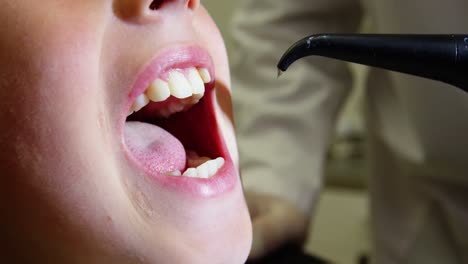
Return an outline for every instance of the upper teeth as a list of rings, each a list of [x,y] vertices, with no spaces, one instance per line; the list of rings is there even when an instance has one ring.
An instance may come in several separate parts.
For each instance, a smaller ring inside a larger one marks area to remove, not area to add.
[[[225,160],[221,157],[218,158],[213,160],[209,160],[207,161],[195,168],[187,168],[183,173],[177,170],[175,171],[165,173],[168,175],[175,176],[183,176],[197,178],[209,178],[215,175],[224,164]]]
[[[174,69],[169,71],[167,81],[157,78],[147,87],[146,91],[137,97],[130,110],[130,115],[133,111],[137,112],[147,105],[150,101],[157,102],[162,102],[169,98],[171,95],[177,98],[182,99],[192,97],[192,100],[186,100],[180,101],[180,106],[172,106],[169,112],[177,112],[182,111],[187,103],[195,103],[204,96],[205,88],[204,83],[208,83],[211,82],[211,77],[209,71],[205,68],[197,69],[193,67],[184,70],[180,69]]]

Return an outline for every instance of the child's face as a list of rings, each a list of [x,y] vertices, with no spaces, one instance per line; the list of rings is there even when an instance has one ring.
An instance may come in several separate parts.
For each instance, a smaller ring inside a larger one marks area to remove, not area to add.
[[[0,209],[2,213],[0,225],[0,249],[2,257],[16,259],[7,263],[33,262],[38,263],[242,263],[248,254],[251,236],[251,227],[236,166],[236,148],[230,116],[229,77],[226,55],[221,37],[206,11],[197,0],[178,0],[155,1],[121,0],[105,1],[89,0],[6,0],[0,10],[0,147]],[[127,119],[128,112],[144,100],[142,93],[147,93],[154,101]],[[186,173],[195,173],[197,177],[166,175],[205,164]],[[147,90],[151,83],[158,78],[162,79]],[[181,109],[189,109],[178,114]]]

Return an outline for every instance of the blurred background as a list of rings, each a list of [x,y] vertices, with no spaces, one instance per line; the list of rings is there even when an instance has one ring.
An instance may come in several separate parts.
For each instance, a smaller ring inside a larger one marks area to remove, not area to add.
[[[334,140],[330,148],[327,166],[327,175],[325,181],[325,187],[320,199],[319,205],[312,226],[310,238],[307,242],[306,250],[311,253],[322,257],[335,263],[355,263],[364,254],[368,254],[370,250],[368,227],[368,216],[366,188],[366,177],[365,172],[366,160],[364,156],[365,140],[361,104],[363,88],[363,81],[366,75],[366,67],[352,65],[353,74],[355,75],[353,91],[340,115],[339,121],[337,125]],[[230,20],[237,1],[204,0],[203,3],[214,19],[223,34],[229,55],[232,46],[230,31]],[[369,30],[369,24],[365,20],[362,27],[363,32]]]

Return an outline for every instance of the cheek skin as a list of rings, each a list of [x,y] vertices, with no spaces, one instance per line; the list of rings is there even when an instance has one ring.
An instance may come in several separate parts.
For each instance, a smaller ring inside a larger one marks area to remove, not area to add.
[[[2,21],[6,24],[14,24],[15,26],[2,27],[1,32],[4,37],[0,44],[0,58],[1,62],[0,80],[0,96],[3,108],[8,110],[0,114],[0,119],[2,130],[0,141],[3,146],[9,146],[11,153],[17,153],[18,159],[14,163],[22,164],[26,169],[35,159],[39,159],[40,154],[56,161],[52,166],[59,166],[60,152],[70,152],[62,148],[78,130],[73,126],[75,117],[86,113],[77,114],[77,110],[89,109],[93,102],[83,95],[92,95],[92,84],[97,82],[97,62],[91,58],[99,57],[89,52],[98,45],[97,38],[93,36],[89,29],[89,24],[96,23],[96,19],[82,20],[87,22],[80,23],[66,12],[51,4],[42,6],[33,2],[19,1],[9,5],[10,9],[3,10]],[[43,19],[47,8],[58,8],[57,15],[50,19]],[[26,7],[36,9],[25,18],[22,13]],[[31,177],[42,175],[29,172],[24,172]],[[5,154],[2,159],[9,159],[10,155]],[[30,157],[26,158],[26,152],[31,152]],[[57,147],[64,151],[56,151]]]
[[[222,83],[224,83],[230,91],[230,74],[229,70],[227,54],[223,39],[216,25],[204,7],[200,7],[197,11],[196,17],[193,22],[193,26],[203,45],[208,48],[212,57],[213,57],[215,69],[216,79]],[[216,43],[215,45],[212,43]]]
[[[59,247],[48,245],[47,241],[68,241],[64,244],[74,245],[72,250],[63,248],[63,254],[56,252],[57,258],[71,256],[71,251],[80,251],[87,243],[78,243],[77,238],[87,239],[85,234],[77,235],[84,230],[92,232],[93,225],[78,227],[84,224],[83,220],[94,215],[83,210],[93,210],[85,205],[99,205],[98,199],[94,204],[86,202],[86,195],[98,192],[94,187],[100,184],[90,184],[90,179],[97,179],[96,174],[102,169],[93,162],[93,156],[103,155],[93,142],[101,132],[98,128],[98,121],[88,119],[97,111],[99,75],[98,66],[98,43],[94,33],[77,26],[74,32],[70,32],[71,25],[45,20],[39,22],[34,20],[34,16],[30,16],[28,21],[19,22],[13,32],[3,32],[7,37],[0,45],[0,81],[0,96],[3,108],[9,110],[0,112],[0,125],[1,129],[0,142],[4,148],[0,151],[0,170],[2,174],[1,196],[0,208],[12,213],[10,221],[1,221],[8,227],[7,236],[16,239],[25,239],[32,243],[29,247],[39,251],[48,252]],[[48,229],[46,239],[40,232]],[[27,246],[28,242],[22,241]]]
[[[39,153],[45,153],[55,156],[53,152],[49,150],[54,148],[54,144],[67,142],[60,131],[61,127],[59,121],[68,118],[72,119],[72,110],[84,105],[86,100],[80,95],[86,93],[89,86],[77,76],[83,76],[83,69],[87,66],[91,67],[92,63],[84,63],[82,59],[87,57],[86,48],[77,48],[85,42],[82,40],[70,48],[70,44],[78,39],[85,39],[85,34],[78,34],[72,38],[59,29],[52,31],[50,26],[32,27],[37,21],[31,20],[22,27],[17,27],[14,32],[4,32],[10,37],[0,45],[2,68],[0,75],[2,80],[0,93],[4,107],[10,111],[2,113],[1,119],[3,124],[2,142],[9,144],[16,141],[18,147],[22,142],[28,146],[21,151],[34,151],[36,147]],[[66,122],[62,125],[66,127],[70,122]],[[93,79],[89,76],[82,79]],[[42,23],[47,25],[49,21]]]
[[[149,202],[160,219],[157,225],[140,218],[121,184],[120,178],[137,176],[130,170],[126,173],[127,165],[116,152],[109,112],[115,109],[115,100],[108,95],[121,93],[105,84],[110,76],[101,69],[111,58],[102,55],[102,49],[111,49],[102,44],[103,39],[109,43],[121,42],[133,46],[119,35],[112,38],[103,37],[110,22],[96,14],[107,14],[103,8],[113,8],[107,1],[84,0],[80,1],[12,1],[11,5],[17,6],[19,10],[34,10],[28,15],[6,15],[12,10],[0,11],[0,22],[7,27],[0,27],[0,33],[9,37],[0,42],[0,106],[5,111],[0,111],[0,169],[2,180],[0,187],[0,211],[11,213],[11,217],[1,223],[0,234],[8,239],[0,239],[0,248],[10,248],[3,241],[19,241],[23,248],[11,247],[14,252],[38,251],[30,254],[33,260],[51,252],[56,255],[57,263],[70,263],[68,258],[78,255],[86,259],[77,263],[88,263],[93,258],[99,263],[138,263],[132,257],[140,256],[157,259],[154,263],[166,263],[167,259],[182,258],[190,262],[192,256],[200,256],[200,247],[205,249],[199,263],[205,263],[208,257],[237,257],[239,261],[231,259],[220,263],[241,263],[247,256],[251,238],[250,219],[240,190],[223,200],[195,203],[191,200],[185,202],[177,195],[166,197],[162,195],[165,190],[155,193],[153,188],[144,193],[154,195],[164,206]],[[211,52],[215,64],[217,79],[218,116],[227,142],[232,150],[233,159],[237,160],[235,141],[233,136],[229,72],[226,54],[220,34],[204,9],[200,8],[193,23],[200,36],[197,40]],[[187,255],[182,256],[178,250],[185,242]],[[225,221],[218,222],[219,215],[225,215]],[[128,71],[127,64],[116,70]],[[171,238],[166,245],[161,237]],[[115,57],[120,56],[121,49],[115,51]],[[105,254],[113,255],[107,260]],[[59,10],[52,14],[48,10]],[[175,235],[180,238],[173,242]],[[2,15],[10,20],[2,20]],[[184,208],[180,204],[191,205]],[[165,249],[156,252],[155,248]],[[180,222],[185,217],[185,224]]]
[[[90,126],[84,122],[85,117],[91,116],[91,112],[99,105],[97,84],[99,83],[97,58],[98,54],[89,51],[98,50],[91,44],[94,40],[85,32],[80,32],[71,38],[58,29],[52,32],[48,31],[43,32],[39,30],[34,33],[34,39],[40,39],[39,43],[23,43],[24,47],[21,48],[23,58],[9,64],[11,76],[16,76],[17,82],[4,88],[6,101],[13,110],[7,119],[14,120],[9,126],[14,134],[18,137],[22,136],[28,142],[33,150],[35,145],[44,154],[56,158],[60,158],[62,154],[66,156],[71,150],[66,145],[81,135],[86,128],[93,127],[93,122]],[[15,92],[10,93],[13,87]],[[12,77],[5,76],[8,80]]]

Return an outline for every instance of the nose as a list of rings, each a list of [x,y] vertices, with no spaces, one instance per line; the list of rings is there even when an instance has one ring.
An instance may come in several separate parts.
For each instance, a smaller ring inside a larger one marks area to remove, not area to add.
[[[115,0],[113,6],[114,11],[118,17],[126,21],[133,23],[137,23],[142,24],[147,23],[158,20],[165,11],[175,7],[178,11],[187,12],[192,12],[196,10],[200,5],[200,0]]]

